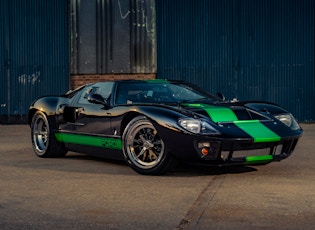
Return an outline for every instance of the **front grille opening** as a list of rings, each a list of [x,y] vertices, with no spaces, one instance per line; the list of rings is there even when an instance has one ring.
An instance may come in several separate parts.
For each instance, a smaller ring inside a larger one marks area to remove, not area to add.
[[[228,161],[240,159],[243,159],[247,157],[262,156],[270,155],[275,156],[280,156],[282,152],[283,148],[283,145],[278,145],[276,146],[267,148],[248,150],[240,150],[232,152],[233,151],[222,151],[221,154],[221,159],[224,161]]]

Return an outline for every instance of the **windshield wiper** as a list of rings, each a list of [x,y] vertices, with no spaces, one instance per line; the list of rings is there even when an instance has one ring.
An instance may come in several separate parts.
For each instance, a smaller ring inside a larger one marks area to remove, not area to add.
[[[202,97],[204,98],[192,99],[182,100],[178,101],[179,106],[180,104],[189,103],[204,101],[208,100],[213,102],[213,99],[212,99],[208,97]]]

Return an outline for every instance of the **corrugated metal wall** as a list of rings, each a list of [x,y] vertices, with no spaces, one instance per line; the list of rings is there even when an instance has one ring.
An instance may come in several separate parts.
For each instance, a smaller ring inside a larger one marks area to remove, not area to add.
[[[1,123],[11,123],[24,122],[29,106],[34,99],[46,94],[59,94],[67,91],[69,87],[68,54],[68,5],[67,1],[61,0],[48,1],[36,0],[1,0],[0,7],[1,26],[0,31],[0,47],[1,51],[0,56],[1,64],[0,68],[1,80],[1,96],[0,100],[1,108]]]
[[[315,11],[314,0],[197,0],[193,1],[187,0],[158,0],[156,4],[157,15],[158,73],[158,78],[181,79],[191,81],[212,92],[222,91],[228,98],[266,100],[276,102],[289,110],[301,121],[315,121],[315,110],[314,39],[314,15]]]
[[[8,6],[8,1],[0,1],[0,119],[7,114],[7,109],[9,101],[8,102],[8,97],[7,88],[10,81],[9,82],[8,75],[9,77],[8,70],[8,54],[9,56],[7,45],[9,41],[8,37],[9,31],[7,26],[8,22],[8,14],[7,10]],[[0,122],[1,124],[1,119]]]
[[[71,0],[71,74],[95,74],[118,73],[154,73],[156,70],[156,54],[155,50],[156,43],[155,36],[155,5],[154,0],[89,0]]]

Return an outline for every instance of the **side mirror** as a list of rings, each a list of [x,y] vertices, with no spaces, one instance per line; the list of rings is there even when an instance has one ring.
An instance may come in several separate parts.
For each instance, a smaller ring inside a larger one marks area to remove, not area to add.
[[[220,92],[218,92],[217,95],[217,97],[221,99],[223,101],[225,101],[225,98],[224,94],[223,94]]]
[[[97,104],[101,104],[105,106],[108,106],[108,104],[106,100],[107,99],[105,99],[99,94],[93,94],[88,96],[88,100],[90,103]]]

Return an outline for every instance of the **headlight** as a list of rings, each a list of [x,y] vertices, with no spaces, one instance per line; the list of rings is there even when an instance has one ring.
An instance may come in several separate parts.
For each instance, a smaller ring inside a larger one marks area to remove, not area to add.
[[[200,133],[201,127],[201,122],[199,120],[193,119],[180,119],[179,122],[180,126],[181,126],[185,129],[191,132],[196,133]]]
[[[292,119],[290,115],[288,114],[282,114],[274,116],[283,123],[289,127],[290,127],[292,123]]]
[[[281,114],[275,115],[276,120],[277,119],[289,127],[293,130],[297,130],[301,128],[300,127],[293,116],[292,115],[288,113],[289,114]]]
[[[196,134],[219,134],[219,131],[218,131],[208,123],[204,121],[196,119],[190,118],[183,118],[178,120],[178,122],[180,126],[189,131]]]

